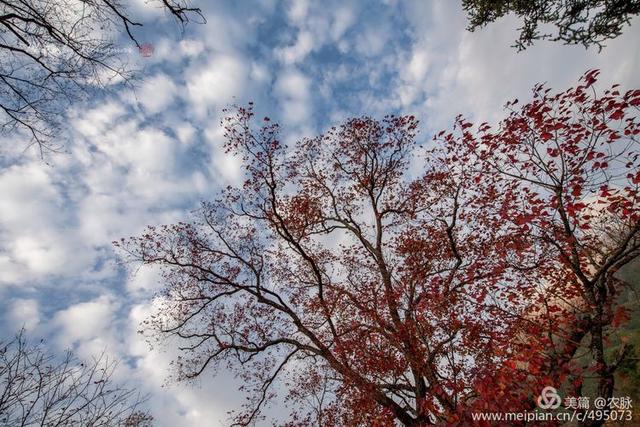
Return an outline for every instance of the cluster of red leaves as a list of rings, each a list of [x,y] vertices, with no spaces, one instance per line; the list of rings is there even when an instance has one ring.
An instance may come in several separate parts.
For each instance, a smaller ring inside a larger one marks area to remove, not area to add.
[[[617,359],[609,360],[604,355],[609,333],[629,318],[626,309],[615,306],[622,284],[614,277],[615,271],[639,255],[638,236],[640,214],[638,188],[638,150],[640,90],[633,90],[621,93],[616,85],[599,96],[593,87],[598,75],[598,70],[586,72],[578,86],[556,95],[542,85],[535,87],[533,101],[518,109],[514,108],[517,101],[507,104],[510,114],[495,131],[485,122],[474,132],[470,123],[459,117],[456,124],[457,131],[439,135],[443,143],[463,164],[476,164],[476,181],[485,182],[487,176],[499,176],[513,185],[499,197],[516,205],[506,206],[501,213],[503,220],[512,223],[535,249],[536,267],[527,271],[528,280],[536,282],[537,292],[527,296],[529,306],[510,327],[513,338],[504,348],[510,357],[497,369],[478,376],[479,406],[484,409],[508,411],[533,401],[526,396],[536,395],[545,385],[564,386],[579,396],[584,374],[599,378],[598,394],[609,398],[612,391],[613,373],[629,349],[622,349]],[[576,351],[582,342],[591,351],[592,363],[586,366],[575,361]],[[524,284],[525,277],[516,281]]]
[[[604,360],[602,349],[608,327],[625,321],[625,313],[616,310],[614,302],[620,285],[612,274],[638,254],[638,202],[637,115],[640,91],[619,92],[616,86],[599,97],[592,87],[598,72],[587,72],[579,86],[555,95],[543,86],[535,87],[533,101],[518,109],[510,102],[510,114],[494,131],[486,122],[477,128],[459,116],[453,132],[441,132],[425,158],[424,170],[407,172],[420,144],[416,143],[417,121],[413,116],[352,119],[322,135],[287,148],[279,139],[279,128],[267,118],[256,128],[252,106],[237,109],[224,121],[228,150],[243,157],[247,181],[239,188],[227,188],[216,202],[205,204],[194,223],[155,229],[121,244],[136,259],[163,267],[167,286],[156,315],[148,320],[146,329],[179,339],[182,355],[175,361],[178,380],[196,378],[209,368],[227,367],[244,378],[249,399],[234,420],[245,426],[259,419],[262,407],[284,390],[293,408],[289,425],[390,425],[465,424],[472,411],[528,409],[543,386],[570,383],[578,391],[584,369],[575,363],[574,355],[582,340],[589,335],[596,364],[587,368],[602,376],[620,362]]]

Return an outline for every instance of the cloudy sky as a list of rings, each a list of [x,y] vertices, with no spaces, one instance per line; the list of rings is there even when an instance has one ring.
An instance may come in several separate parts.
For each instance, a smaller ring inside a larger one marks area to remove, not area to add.
[[[195,386],[164,385],[171,349],[151,351],[135,331],[150,309],[150,300],[161,285],[154,271],[120,264],[110,242],[140,232],[146,224],[170,223],[187,218],[200,201],[213,198],[219,188],[239,181],[242,172],[236,160],[222,152],[221,109],[230,103],[254,101],[259,112],[283,123],[290,144],[302,136],[314,134],[352,115],[414,114],[421,119],[421,137],[428,141],[436,131],[450,127],[458,112],[478,121],[494,121],[503,115],[502,104],[512,98],[527,99],[532,86],[542,81],[559,90],[574,84],[583,72],[594,67],[602,70],[600,85],[620,83],[624,89],[640,88],[640,20],[602,51],[542,42],[520,54],[510,46],[517,36],[515,19],[506,19],[475,33],[465,32],[465,18],[458,1],[274,1],[223,1],[203,5],[207,25],[191,25],[183,33],[164,22],[166,16],[137,2],[131,11],[145,23],[144,38],[155,47],[153,56],[141,59],[134,50],[131,60],[140,66],[142,80],[135,92],[121,89],[69,109],[65,143],[68,153],[48,156],[45,164],[35,152],[18,150],[25,145],[18,141],[0,141],[0,236],[0,326],[5,337],[24,325],[34,336],[43,337],[55,351],[71,347],[83,358],[104,350],[123,361],[119,376],[130,380],[151,395],[150,406],[159,426],[223,426],[227,412],[242,399],[229,375],[208,376]]]

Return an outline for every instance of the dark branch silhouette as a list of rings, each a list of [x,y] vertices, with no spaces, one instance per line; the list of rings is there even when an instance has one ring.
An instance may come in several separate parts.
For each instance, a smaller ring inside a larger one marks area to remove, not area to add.
[[[636,0],[517,0],[463,0],[462,4],[468,15],[470,32],[483,27],[511,13],[522,19],[522,25],[519,36],[514,45],[518,50],[523,50],[540,40],[558,41],[567,44],[580,44],[586,48],[595,47],[602,51],[605,42],[621,35],[624,27],[629,25],[632,19],[640,13],[640,1]]]
[[[113,381],[112,376],[117,366],[116,362],[110,360],[103,354],[90,361],[81,361],[70,352],[66,352],[62,358],[57,357],[44,349],[42,344],[34,345],[28,342],[22,330],[14,339],[0,341],[0,425],[12,426],[102,426],[147,427],[151,425],[152,417],[140,407],[144,400],[137,391],[121,386]]]
[[[98,89],[107,87],[112,81],[129,82],[133,74],[123,53],[124,48],[114,43],[118,35],[123,32],[137,49],[141,47],[134,30],[142,25],[131,17],[123,2],[118,0],[1,0],[0,5],[0,130],[4,135],[17,130],[26,131],[32,143],[37,145],[41,155],[46,150],[58,150],[64,145],[55,140],[60,128],[65,108],[72,102]],[[163,7],[182,27],[193,19],[204,20],[198,8],[190,7],[187,0],[155,0],[149,6]]]

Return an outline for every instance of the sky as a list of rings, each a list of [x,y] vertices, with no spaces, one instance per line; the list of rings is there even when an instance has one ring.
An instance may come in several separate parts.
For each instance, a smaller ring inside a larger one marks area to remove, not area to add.
[[[142,58],[132,49],[130,61],[140,68],[140,80],[135,90],[116,88],[100,96],[69,106],[65,128],[61,138],[67,152],[48,156],[44,161],[15,136],[0,142],[0,283],[0,327],[2,336],[9,336],[24,326],[32,336],[41,337],[56,352],[70,347],[82,358],[104,351],[122,361],[117,375],[150,395],[148,404],[158,426],[224,426],[228,414],[244,397],[235,391],[239,382],[223,372],[207,374],[194,385],[166,383],[168,364],[172,357],[172,347],[150,349],[136,330],[152,309],[152,297],[163,287],[156,270],[122,263],[110,242],[140,233],[146,225],[165,224],[187,219],[200,202],[214,198],[219,188],[241,182],[242,170],[237,159],[222,152],[221,110],[231,103],[255,102],[257,113],[282,123],[284,140],[293,145],[300,137],[315,135],[349,117],[365,115],[412,114],[422,120],[419,137],[428,142],[437,131],[450,128],[457,113],[477,122],[494,122],[505,115],[502,105],[512,99],[528,100],[532,86],[542,81],[558,91],[571,87],[587,69],[601,69],[600,88],[617,82],[625,89],[640,88],[640,20],[635,20],[622,36],[607,43],[603,51],[542,41],[521,53],[510,46],[517,37],[518,20],[511,16],[473,33],[467,32],[465,16],[458,1],[240,1],[201,2],[207,25],[189,25],[183,33],[160,11],[147,6],[143,0],[132,0],[131,13],[145,23],[142,39],[154,46],[153,56]]]

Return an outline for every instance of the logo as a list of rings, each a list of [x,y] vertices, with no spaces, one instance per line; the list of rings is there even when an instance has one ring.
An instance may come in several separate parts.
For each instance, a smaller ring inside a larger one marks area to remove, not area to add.
[[[147,58],[152,56],[154,52],[154,46],[150,43],[143,43],[143,44],[139,46],[139,52],[142,57],[147,57]]]
[[[561,398],[554,387],[547,386],[542,389],[540,396],[537,399],[537,405],[542,409],[556,409],[560,406],[562,401]]]

